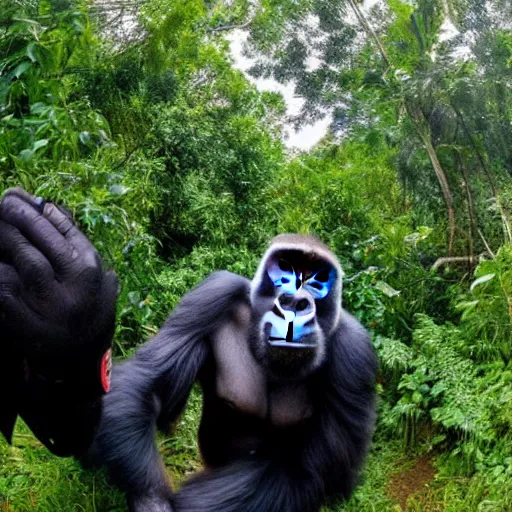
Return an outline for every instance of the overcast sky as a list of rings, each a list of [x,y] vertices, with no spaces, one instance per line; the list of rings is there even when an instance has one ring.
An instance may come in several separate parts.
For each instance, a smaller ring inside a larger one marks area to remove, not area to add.
[[[296,133],[291,127],[287,130],[287,138],[285,142],[288,147],[293,148],[308,149],[320,140],[326,132],[331,119],[327,118],[310,126],[306,126]],[[294,88],[292,84],[285,86],[272,79],[256,79],[247,75],[250,81],[256,84],[258,90],[268,90],[281,92],[286,102],[288,115],[292,115],[297,114],[300,110],[303,100],[294,95],[293,90]],[[240,70],[245,71],[252,65],[253,61],[248,59],[242,55],[242,48],[247,36],[245,32],[237,31],[227,36],[230,41],[232,54],[235,61],[235,66]]]
[[[331,120],[329,116],[313,125],[304,126],[300,131],[296,132],[290,127],[287,131],[287,138],[284,143],[290,148],[297,148],[303,150],[307,150],[316,144],[325,135]],[[295,96],[293,90],[293,85],[284,86],[271,79],[260,79],[256,80],[248,75],[248,78],[261,90],[268,90],[281,92],[286,102],[288,115],[292,115],[297,114],[300,110],[303,100]],[[242,55],[243,44],[247,36],[247,32],[235,31],[227,36],[231,44],[231,49],[235,64],[238,69],[245,71],[252,65],[252,61]],[[365,0],[364,5],[365,10],[370,8],[382,0]]]

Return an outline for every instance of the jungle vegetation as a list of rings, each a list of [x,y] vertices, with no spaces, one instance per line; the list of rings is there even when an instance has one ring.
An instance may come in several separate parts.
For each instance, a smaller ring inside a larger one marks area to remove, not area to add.
[[[123,359],[155,332],[182,295],[216,268],[251,276],[269,238],[280,232],[315,233],[333,249],[344,266],[344,306],[370,328],[380,361],[378,428],[361,486],[348,504],[331,503],[325,511],[454,511],[503,512],[512,510],[512,32],[512,7],[508,0],[381,0],[370,7],[356,0],[103,0],[0,0],[0,192],[15,184],[67,206],[122,282],[114,350]],[[0,440],[0,511],[124,511],[124,500],[100,472],[84,471],[75,461],[53,458],[20,423],[12,448]],[[202,397],[195,392],[174,436],[158,441],[176,485],[200,466],[194,439]],[[285,126],[301,127],[327,115],[331,120],[329,132],[309,151],[290,150],[285,144]],[[257,89],[250,77],[272,78],[295,87],[295,94],[304,100],[300,114],[289,117],[281,94]],[[247,77],[235,67],[227,38],[235,32],[247,34],[246,54],[254,61]]]

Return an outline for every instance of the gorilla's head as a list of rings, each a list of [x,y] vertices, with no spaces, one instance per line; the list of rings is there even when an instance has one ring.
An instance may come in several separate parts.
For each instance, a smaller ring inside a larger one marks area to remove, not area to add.
[[[280,379],[299,379],[310,373],[320,366],[324,361],[326,345],[330,336],[339,322],[341,311],[342,270],[337,260],[327,247],[314,237],[297,235],[281,235],[273,239],[269,248],[263,257],[251,286],[251,301],[253,312],[253,320],[251,340],[251,348],[258,360],[265,364],[273,377]]]

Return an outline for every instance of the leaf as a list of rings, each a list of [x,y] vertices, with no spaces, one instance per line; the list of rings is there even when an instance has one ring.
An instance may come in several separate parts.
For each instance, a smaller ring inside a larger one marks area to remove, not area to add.
[[[133,306],[137,306],[140,301],[140,293],[137,291],[130,291],[127,296],[129,301]]]
[[[412,401],[416,404],[421,404],[423,397],[421,393],[417,391],[414,391],[412,394]]]
[[[24,73],[32,66],[31,62],[25,61],[27,62],[23,62],[19,65],[17,67],[14,71],[14,75],[16,78],[20,78],[20,76]]]
[[[21,120],[17,118],[14,118],[12,114],[2,118],[1,121],[2,123],[7,125],[8,126],[18,127],[21,126]]]
[[[481,301],[479,300],[476,300],[472,301],[466,301],[459,303],[455,306],[456,310],[471,310]]]
[[[403,239],[407,243],[415,245],[420,241],[426,240],[432,231],[432,228],[429,228],[425,226],[419,226],[418,231],[408,235]]]
[[[114,184],[110,187],[109,192],[114,195],[123,195],[130,191],[130,188],[125,186],[121,184]]]
[[[39,102],[32,104],[30,107],[30,112],[35,115],[43,113],[48,108],[45,104],[41,102]]]
[[[27,52],[27,55],[33,63],[37,61],[34,51],[36,47],[36,43],[32,42],[27,46],[26,54]]]
[[[48,145],[48,139],[43,139],[36,141],[33,146],[33,150],[34,152],[43,147]]]
[[[391,287],[390,285],[383,281],[377,281],[374,286],[377,289],[383,293],[388,297],[394,297],[399,295],[400,293],[401,292]]]
[[[29,149],[24,149],[19,153],[19,157],[23,162],[27,162],[31,160],[35,154],[33,150]]]
[[[91,136],[89,132],[87,131],[81,131],[79,135],[79,140],[83,143],[81,144],[88,145],[91,141]]]
[[[77,32],[81,34],[82,33],[84,33],[85,29],[84,25],[79,21],[76,19],[73,20],[73,25],[76,31]]]
[[[495,277],[494,273],[490,274],[487,274],[483,276],[480,277],[473,282],[470,288],[472,292],[476,287],[481,285],[491,280]]]
[[[432,446],[433,444],[434,446],[439,444],[445,440],[447,436],[444,434],[440,434],[435,436],[431,439]]]

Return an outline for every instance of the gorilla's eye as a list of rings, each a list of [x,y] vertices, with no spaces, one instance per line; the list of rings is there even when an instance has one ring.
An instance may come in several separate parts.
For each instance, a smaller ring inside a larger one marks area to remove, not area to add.
[[[329,278],[329,272],[325,269],[320,271],[314,276],[316,280],[322,283],[324,283],[328,282]]]
[[[284,260],[279,260],[278,264],[280,269],[283,271],[288,272],[293,272],[293,268],[291,264]]]
[[[290,280],[288,278],[284,277],[282,277],[281,280],[282,283],[285,284],[290,282]]]

